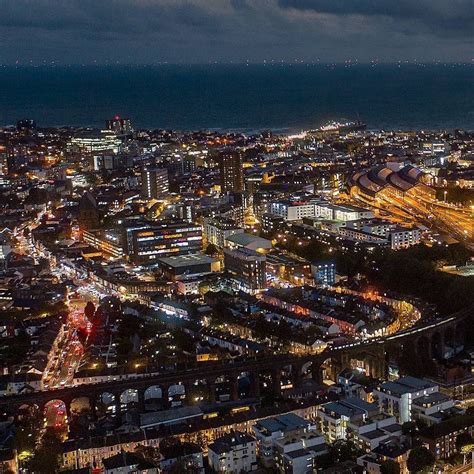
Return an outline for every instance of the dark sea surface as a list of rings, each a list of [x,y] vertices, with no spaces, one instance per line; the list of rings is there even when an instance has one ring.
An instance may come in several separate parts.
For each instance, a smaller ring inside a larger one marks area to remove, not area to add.
[[[57,126],[62,125],[103,127],[105,120],[117,114],[131,118],[136,127],[186,130],[205,129],[231,129],[249,131],[268,129],[287,131],[319,126],[328,120],[344,118],[353,119],[359,118],[371,128],[404,129],[474,129],[474,65],[433,65],[427,66],[405,65],[358,65],[354,67],[314,65],[249,65],[163,66],[119,66],[21,67],[5,66],[0,68],[0,125],[14,124],[20,118],[34,118],[39,126]]]

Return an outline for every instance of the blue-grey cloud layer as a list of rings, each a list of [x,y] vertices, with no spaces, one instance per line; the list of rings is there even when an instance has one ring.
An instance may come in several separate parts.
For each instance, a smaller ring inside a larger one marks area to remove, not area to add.
[[[349,59],[367,61],[377,58],[384,61],[413,60],[471,61],[474,42],[474,0],[0,0],[0,63],[52,60],[68,63],[114,62],[151,63],[162,61],[179,62],[293,60],[316,61],[342,61]]]

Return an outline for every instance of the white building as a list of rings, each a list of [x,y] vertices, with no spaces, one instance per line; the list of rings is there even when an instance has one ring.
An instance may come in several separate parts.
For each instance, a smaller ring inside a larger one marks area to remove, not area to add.
[[[396,436],[402,436],[402,426],[396,422],[395,417],[379,413],[362,422],[349,423],[348,429],[349,437],[359,449],[366,452],[370,452],[377,448],[382,443]]]
[[[328,220],[335,220],[345,222],[353,221],[361,219],[369,219],[374,217],[374,213],[370,210],[363,208],[347,204],[341,205],[336,205],[323,201],[314,202],[315,210],[315,217]]]
[[[390,232],[390,245],[393,250],[397,250],[410,247],[411,246],[419,244],[421,240],[421,233],[420,229],[416,228],[409,229],[401,227],[398,227]]]
[[[229,219],[215,218],[217,219],[205,219],[203,229],[203,238],[208,244],[212,244],[221,249],[224,248],[225,244],[227,238],[233,235],[245,232],[243,228],[238,226],[233,220]]]
[[[382,245],[389,244],[393,250],[398,250],[419,244],[421,240],[421,232],[419,228],[415,227],[404,227],[382,219],[375,218],[373,219],[360,219],[347,222],[345,226],[339,228],[338,233],[343,237],[355,241],[368,242]]]
[[[242,432],[234,431],[219,438],[213,443],[208,446],[208,457],[210,466],[216,473],[235,474],[239,474],[242,472],[250,472],[256,470],[258,465],[256,450],[257,452],[256,440],[254,437]]]
[[[410,376],[406,376],[394,381],[389,381],[382,384],[373,392],[374,398],[376,398],[381,409],[385,413],[396,417],[401,424],[412,420],[412,405],[414,400],[423,397],[439,392],[439,386],[432,382],[427,381]]]
[[[277,201],[270,204],[270,213],[281,217],[285,220],[292,221],[297,220],[301,220],[306,217],[315,217],[315,207],[314,203],[310,202],[300,201],[296,202],[288,201]]]
[[[315,217],[326,220],[333,220],[334,218],[333,207],[329,202],[323,201],[316,201],[318,202],[314,202],[315,210]]]
[[[177,291],[179,294],[186,295],[195,295],[199,293],[199,287],[201,280],[199,279],[191,279],[189,280],[178,280],[177,285]]]
[[[454,409],[454,400],[450,398],[446,395],[440,392],[435,392],[430,394],[414,399],[412,403],[412,414],[415,418],[419,418],[426,422],[429,425],[437,423],[444,419],[443,412],[449,411]]]
[[[348,435],[348,429],[349,423],[365,423],[371,417],[380,413],[379,407],[374,403],[369,403],[357,397],[353,397],[340,401],[325,403],[319,407],[317,415],[319,423],[319,427],[322,434],[328,442],[332,443],[338,440],[346,439]]]
[[[260,420],[252,427],[257,441],[257,445],[259,456],[264,466],[268,468],[275,466],[276,444],[278,440],[292,434],[296,438],[310,432],[316,433],[316,426],[303,418],[292,413],[286,414]]]
[[[315,471],[317,457],[327,453],[328,448],[323,437],[314,431],[297,434],[289,433],[283,437],[276,440],[275,445],[275,464],[277,471],[283,474],[304,474]]]

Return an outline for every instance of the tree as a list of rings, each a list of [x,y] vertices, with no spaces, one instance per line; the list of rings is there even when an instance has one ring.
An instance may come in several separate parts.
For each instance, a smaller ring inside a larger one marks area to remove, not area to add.
[[[209,243],[205,251],[206,255],[211,255],[209,256],[217,255],[218,253],[218,249],[215,244]]]
[[[95,313],[95,308],[94,304],[90,301],[88,301],[84,309],[84,314],[90,322],[93,318]]]
[[[201,281],[198,286],[198,290],[200,294],[201,295],[203,296],[210,291],[210,286],[208,281]]]
[[[160,460],[160,454],[159,449],[151,446],[147,446],[139,444],[135,449],[135,454],[136,454],[146,459],[150,460],[154,462],[159,462]]]
[[[264,316],[263,315],[259,315],[255,320],[254,327],[255,335],[260,339],[270,338],[273,330],[273,326],[272,323],[268,322]]]
[[[61,447],[61,441],[55,433],[47,430],[43,437],[42,442],[35,454],[30,463],[30,472],[37,474],[56,474],[59,470]]]
[[[292,333],[292,327],[290,323],[283,319],[282,318],[276,326],[275,331],[275,335],[280,342],[283,343],[287,342],[289,337]]]
[[[400,474],[400,465],[396,462],[392,460],[389,459],[381,463],[380,468],[380,473],[383,474]]]
[[[417,431],[417,426],[416,422],[412,421],[408,421],[408,422],[403,423],[402,428],[402,434],[406,436],[408,435],[413,436]]]
[[[175,345],[181,350],[186,352],[193,353],[195,352],[195,343],[193,337],[180,328],[172,334]]]
[[[462,451],[462,448],[464,448],[468,446],[472,446],[473,442],[473,438],[472,437],[468,432],[464,432],[464,433],[459,434],[456,439],[456,447],[458,451]]]
[[[409,454],[407,462],[407,466],[410,472],[418,473],[419,472],[429,472],[435,462],[435,458],[433,454],[427,448],[423,446],[419,446],[411,450]]]
[[[456,439],[456,447],[458,452],[462,454],[464,458],[463,460],[463,464],[466,464],[466,455],[472,452],[474,446],[473,445],[473,439],[471,435],[467,432],[466,432],[459,434]]]
[[[32,406],[20,411],[16,425],[15,436],[15,447],[18,452],[32,452],[35,447],[36,441],[40,435],[40,432],[43,425],[43,415],[40,409],[36,406]]]
[[[353,462],[360,454],[360,453],[357,447],[352,441],[340,439],[335,442],[332,446],[331,451],[331,455],[336,463],[352,460]]]
[[[200,465],[199,467],[198,462],[194,457],[190,458],[179,457],[166,471],[167,474],[182,474],[187,473],[192,474],[201,472]]]

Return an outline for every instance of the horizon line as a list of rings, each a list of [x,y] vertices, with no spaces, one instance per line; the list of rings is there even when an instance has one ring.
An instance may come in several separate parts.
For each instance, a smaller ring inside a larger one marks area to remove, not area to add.
[[[46,62],[22,62],[10,63],[12,62],[0,63],[0,67],[55,67],[59,66],[66,67],[83,67],[94,66],[98,67],[109,66],[138,67],[177,66],[304,66],[302,65],[331,67],[342,66],[346,67],[387,65],[398,66],[425,66],[429,65],[440,66],[474,66],[474,59],[463,61],[447,61],[435,60],[419,61],[415,60],[381,61],[376,60],[368,61],[358,61],[354,60],[338,61],[288,61],[280,60],[246,61],[234,61],[184,62],[177,62],[163,61],[144,63],[123,62],[119,61],[111,62],[99,62],[69,63],[53,60]]]

